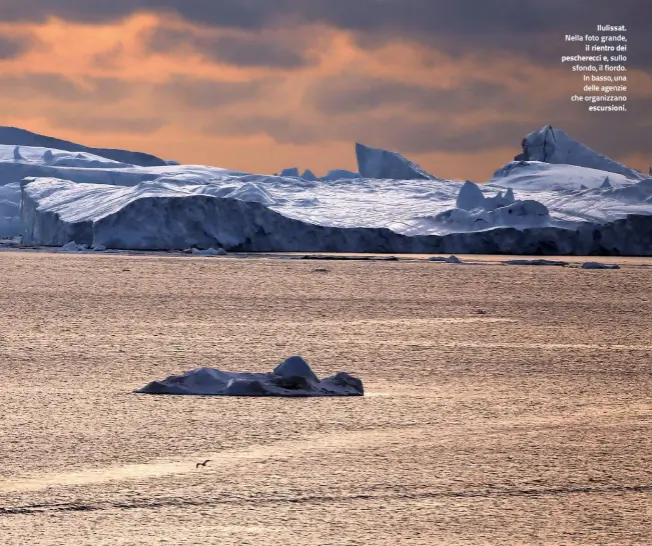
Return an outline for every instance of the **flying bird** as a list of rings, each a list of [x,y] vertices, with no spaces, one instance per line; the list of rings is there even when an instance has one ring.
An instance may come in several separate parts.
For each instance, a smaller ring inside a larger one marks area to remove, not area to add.
[[[205,467],[208,462],[211,462],[211,460],[205,460],[204,462],[200,462],[196,463],[196,468],[201,467],[199,466],[203,466]]]

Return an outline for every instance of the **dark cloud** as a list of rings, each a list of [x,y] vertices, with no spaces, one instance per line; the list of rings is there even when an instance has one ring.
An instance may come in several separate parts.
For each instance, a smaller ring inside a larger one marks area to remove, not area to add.
[[[29,73],[22,75],[12,75],[0,76],[0,88],[4,97],[14,96],[26,100],[48,97],[64,102],[99,102],[106,104],[119,102],[127,97],[132,89],[132,85],[115,78],[85,78],[82,83],[75,82],[59,74],[51,73]]]
[[[479,151],[498,147],[505,144],[518,146],[524,135],[533,129],[527,123],[505,122],[464,129],[452,129],[450,126],[426,121],[421,121],[393,115],[388,115],[357,121],[346,121],[314,126],[298,119],[255,115],[251,116],[244,115],[232,116],[227,115],[212,123],[204,125],[203,129],[207,134],[237,136],[268,135],[277,142],[285,144],[305,145],[332,140],[359,142],[404,153],[418,154],[432,152],[460,152]]]
[[[12,58],[22,54],[23,48],[20,43],[0,35],[0,60]]]
[[[55,126],[67,129],[76,129],[88,133],[99,133],[114,132],[133,134],[149,134],[159,129],[165,125],[164,119],[156,118],[144,118],[134,117],[124,118],[112,116],[64,115],[55,115],[49,118],[50,123]]]
[[[8,36],[0,33],[0,60],[11,59],[19,56],[30,48],[36,41],[32,36]]]
[[[301,121],[295,119],[256,115],[246,116],[228,116],[221,116],[218,120],[207,123],[202,127],[202,131],[207,135],[238,136],[265,135],[269,136],[279,143],[301,145],[312,144],[328,140],[328,130],[321,130]]]
[[[562,129],[572,138],[578,140],[601,154],[616,158],[632,154],[650,154],[649,138],[652,133],[652,120],[637,122],[623,113],[595,113],[582,110],[573,119],[550,112],[548,116],[521,120],[504,120],[457,128],[446,123],[414,122],[394,117],[383,118],[367,122],[364,127],[350,127],[350,134],[356,140],[364,139],[372,145],[389,148],[408,154],[417,154],[434,152],[453,153],[483,152],[508,146],[514,149],[514,155],[521,152],[520,143],[523,137],[532,131],[549,124]]]
[[[365,112],[388,107],[403,107],[415,111],[444,111],[448,113],[463,113],[473,110],[503,106],[510,98],[507,86],[500,83],[471,79],[459,87],[442,89],[421,84],[374,77],[368,77],[344,74],[338,77],[321,80],[312,85],[306,98],[308,102],[322,112],[331,115],[342,115]]]
[[[204,127],[204,131],[214,135],[245,136],[264,134],[283,144],[308,145],[335,140],[353,142],[357,141],[376,147],[397,151],[407,156],[437,152],[442,153],[481,153],[501,148],[508,148],[513,150],[506,155],[496,158],[495,169],[512,160],[521,150],[520,142],[525,135],[547,124],[542,121],[499,121],[456,129],[446,125],[391,116],[367,120],[363,123],[343,125],[314,127],[293,119],[254,116],[229,119]],[[579,120],[571,122],[551,119],[549,123],[566,131],[569,136],[583,143],[598,152],[618,160],[633,154],[649,154],[649,137],[652,125],[644,122],[633,126],[619,123],[618,118],[621,114],[613,113],[589,123]]]
[[[213,36],[198,34],[188,29],[179,29],[163,27],[158,27],[146,35],[145,40],[146,47],[151,51],[161,53],[183,53],[189,51],[197,52],[214,61],[248,67],[257,67],[296,68],[306,65],[310,60],[309,56],[304,53],[305,45],[290,34],[282,38],[276,37],[265,37],[258,34],[237,34]]]
[[[84,0],[0,0],[0,16],[6,20],[35,20],[54,15],[73,20],[97,21],[115,19],[140,11],[173,11],[191,21],[223,27],[257,29],[287,18],[297,21],[324,22],[355,30],[394,30],[454,33],[458,32],[468,35],[517,32],[536,32],[562,28],[566,32],[577,31],[577,25],[586,24],[589,28],[597,24],[636,23],[642,27],[652,20],[647,0],[620,0],[616,3],[575,0],[571,3],[566,0],[458,0],[454,3],[447,0],[356,0],[344,1],[322,0],[239,0],[235,2],[211,2],[204,0],[113,0],[109,2],[90,2]]]
[[[627,103],[628,112],[589,112],[583,108],[580,114],[572,117],[550,115],[550,123],[561,128],[574,138],[602,154],[612,157],[622,157],[632,154],[640,154],[647,155],[652,165],[652,148],[650,144],[652,140],[652,98],[647,99],[630,99]]]
[[[155,99],[184,105],[196,109],[214,109],[228,105],[259,98],[271,87],[276,80],[272,79],[263,79],[244,82],[233,82],[199,78],[192,78],[180,75],[174,75],[165,83],[157,85],[153,88]]]
[[[121,43],[117,43],[116,45],[102,52],[95,54],[92,59],[92,64],[96,67],[107,69],[115,69],[121,66],[125,56],[125,46]]]
[[[340,136],[346,135],[355,140],[365,140],[378,147],[389,147],[405,153],[417,153],[440,152],[454,153],[474,151],[481,152],[510,145],[519,153],[521,139],[529,132],[549,124],[561,128],[571,136],[602,154],[615,158],[633,154],[650,154],[650,140],[652,136],[652,99],[633,99],[627,102],[628,112],[589,112],[584,105],[574,104],[564,98],[537,105],[529,111],[519,111],[517,120],[506,115],[504,120],[474,125],[466,123],[462,128],[456,124],[456,116],[443,116],[439,122],[417,121],[404,117],[390,116],[368,119],[362,124],[348,123],[340,127]]]
[[[652,99],[629,100],[627,113],[599,113],[586,111],[585,105],[572,104],[566,99],[540,104],[518,119],[511,119],[506,115],[504,120],[472,124],[472,118],[461,118],[455,113],[447,112],[436,121],[392,114],[381,114],[365,116],[332,117],[322,118],[318,125],[312,125],[292,117],[278,118],[255,115],[226,116],[204,127],[204,131],[212,134],[242,136],[266,134],[278,142],[302,145],[335,140],[352,142],[359,141],[372,146],[398,151],[405,154],[446,153],[479,153],[498,148],[512,147],[515,155],[520,152],[520,142],[526,134],[545,125],[551,124],[564,130],[571,136],[602,154],[617,158],[632,154],[648,154],[650,138],[652,134]],[[466,123],[461,127],[458,119],[464,119]]]
[[[484,123],[480,125],[457,128],[446,122],[416,121],[394,116],[386,116],[370,120],[363,125],[357,127],[352,125],[348,128],[354,140],[365,142],[372,146],[391,149],[406,154],[419,154],[435,152],[456,153],[467,153],[480,152],[504,146],[518,146],[524,135],[534,129],[527,122],[507,121]]]
[[[0,20],[11,21],[44,21],[53,15],[67,20],[94,23],[115,21],[138,12],[173,12],[193,22],[231,28],[246,28],[255,29],[263,27],[275,18],[275,14],[283,12],[276,8],[277,0],[243,0],[224,2],[214,2],[203,0],[112,0],[108,2],[90,2],[86,0],[0,0]],[[293,3],[281,0],[282,4]]]
[[[557,98],[540,100],[537,87],[512,87],[499,83],[471,79],[455,88],[437,89],[418,83],[349,75],[343,75],[338,78],[316,82],[310,89],[305,101],[331,122],[331,129],[324,138],[333,138],[333,127],[338,128],[335,136],[339,139],[344,135],[351,139],[364,140],[381,147],[391,146],[406,153],[445,152],[460,152],[470,149],[483,150],[518,143],[524,134],[540,126],[553,124],[576,136],[580,140],[608,155],[625,155],[633,153],[649,153],[652,136],[652,98],[638,97],[630,92],[626,113],[588,112],[586,104],[570,102],[570,93],[562,92]],[[460,121],[465,122],[481,111],[501,112],[505,121],[488,126],[482,125],[460,130]],[[437,121],[415,121],[416,117],[432,117],[434,113]],[[634,92],[638,81],[628,83]],[[580,84],[576,89],[583,95]]]
[[[66,103],[93,103],[104,106],[119,103],[141,92],[149,93],[152,99],[159,102],[161,107],[168,108],[181,105],[197,110],[216,109],[220,107],[262,97],[273,85],[277,80],[273,78],[241,82],[231,82],[200,78],[192,78],[180,75],[173,75],[165,83],[153,84],[142,82],[132,82],[110,77],[86,77],[77,82],[55,73],[28,73],[20,75],[10,75],[0,76],[0,93],[5,99],[13,97],[23,100],[40,100],[47,98]]]
[[[366,45],[383,43],[398,38],[428,43],[454,55],[467,53],[514,52],[540,62],[555,62],[559,53],[568,51],[568,44],[563,42],[564,33],[589,33],[598,24],[628,24],[633,59],[640,63],[647,63],[652,43],[649,38],[649,30],[652,26],[652,12],[649,8],[649,0],[620,0],[616,2],[597,2],[593,0],[479,0],[313,0],[243,0],[227,2],[211,2],[204,0],[113,0],[109,2],[91,2],[81,0],[0,0],[0,18],[4,20],[42,20],[53,15],[72,20],[97,22],[117,19],[139,11],[173,12],[194,23],[225,28],[257,30],[274,25],[299,25],[306,22],[318,22],[357,32]]]
[[[469,55],[487,57],[492,55],[511,56],[523,63],[533,62],[545,65],[560,65],[562,56],[583,53],[585,43],[564,41],[567,34],[596,34],[596,24],[626,25],[630,68],[648,68],[652,66],[652,41],[649,37],[649,29],[652,24],[652,10],[646,8],[646,0],[624,0],[618,3],[556,0],[543,2],[531,0],[469,0],[454,2],[439,0],[413,0],[407,4],[413,7],[412,14],[397,14],[393,24],[389,16],[379,17],[375,24],[351,26],[344,17],[337,19],[336,25],[358,32],[358,42],[364,48],[373,49],[385,46],[387,42],[398,39],[417,42],[457,58]]]

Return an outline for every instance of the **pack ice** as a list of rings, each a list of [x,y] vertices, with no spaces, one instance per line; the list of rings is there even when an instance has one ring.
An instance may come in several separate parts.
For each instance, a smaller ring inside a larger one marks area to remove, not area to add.
[[[526,136],[522,143],[523,152],[501,168],[485,183],[438,178],[397,153],[356,144],[357,173],[336,168],[319,177],[311,169],[287,168],[278,175],[255,174],[208,166],[184,165],[156,158],[137,165],[139,153],[92,149],[35,135],[28,145],[0,144],[0,236],[20,236],[24,245],[62,246],[74,241],[78,247],[143,250],[223,249],[227,251],[362,252],[385,253],[475,253],[601,255],[652,255],[652,178],[603,156],[567,136],[562,130],[547,126]],[[18,138],[14,130],[0,128],[0,143]],[[46,147],[51,141],[71,149]]]
[[[179,375],[172,375],[160,381],[153,381],[134,392],[150,394],[196,395],[248,396],[322,397],[327,396],[362,396],[364,392],[362,381],[343,371],[320,381],[307,362],[299,356],[293,356],[282,362],[270,373],[228,372],[213,368],[204,367],[189,371]]]

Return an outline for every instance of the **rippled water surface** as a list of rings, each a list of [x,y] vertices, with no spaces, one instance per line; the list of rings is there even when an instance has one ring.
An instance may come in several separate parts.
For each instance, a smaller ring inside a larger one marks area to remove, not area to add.
[[[652,259],[622,260],[618,271],[496,265],[495,259],[471,266],[434,263],[210,258],[1,252],[0,257],[0,360],[3,390],[0,396],[0,543],[8,545],[94,544],[264,545],[647,544],[651,533],[652,491],[652,268]],[[363,378],[368,395],[363,398],[311,399],[164,397],[131,394],[132,390],[156,378],[204,365],[239,371],[268,371],[284,356],[302,354],[321,376],[343,370]],[[194,468],[203,459],[212,459],[205,468]]]

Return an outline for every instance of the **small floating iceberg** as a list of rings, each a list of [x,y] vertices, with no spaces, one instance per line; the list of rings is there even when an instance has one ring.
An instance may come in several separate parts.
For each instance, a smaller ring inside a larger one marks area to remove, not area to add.
[[[305,360],[298,356],[293,356],[282,362],[270,373],[229,372],[207,367],[198,368],[179,375],[172,375],[160,381],[153,381],[134,392],[140,393],[155,394],[229,396],[276,396],[299,397],[352,396],[363,396],[364,392],[362,381],[343,371],[321,380],[315,374]]]
[[[85,244],[77,244],[73,241],[71,241],[60,247],[62,248],[59,249],[64,252],[81,252],[87,250],[88,250],[88,246]]]
[[[193,248],[189,251],[194,255],[199,256],[223,256],[229,254],[221,248],[215,249],[211,247],[211,248],[204,250]]]
[[[569,263],[564,261],[549,260],[543,259],[534,259],[530,260],[526,259],[516,259],[512,260],[507,260],[503,262],[506,265],[522,265],[545,266],[559,266],[564,267],[569,265]]]
[[[448,257],[431,257],[427,260],[429,261],[434,262],[442,262],[455,264],[459,264],[464,263],[456,256],[452,255]]]
[[[591,261],[587,262],[584,262],[581,266],[582,269],[620,269],[620,266],[617,264],[609,264]]]

